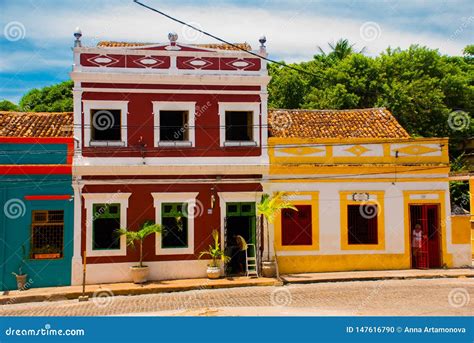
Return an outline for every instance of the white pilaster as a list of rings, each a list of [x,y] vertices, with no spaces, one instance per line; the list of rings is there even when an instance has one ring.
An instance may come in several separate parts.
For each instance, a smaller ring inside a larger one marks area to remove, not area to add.
[[[73,181],[74,199],[74,220],[73,243],[73,253],[71,269],[72,270],[71,279],[71,285],[77,285],[81,284],[82,280],[82,272],[83,264],[82,266],[81,245],[81,235],[82,227],[81,229],[82,217],[82,191],[83,185],[79,184],[77,179]]]

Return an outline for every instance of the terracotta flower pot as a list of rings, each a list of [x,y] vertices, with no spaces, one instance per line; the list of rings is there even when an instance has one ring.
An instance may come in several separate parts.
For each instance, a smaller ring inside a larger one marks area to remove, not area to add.
[[[137,284],[139,284],[144,283],[148,281],[149,270],[148,266],[139,267],[137,266],[132,266],[134,267],[130,267],[133,282]]]
[[[27,274],[23,274],[21,275],[15,275],[16,279],[17,285],[18,290],[22,291],[26,289],[27,278]]]
[[[274,261],[265,261],[263,262],[262,263],[262,274],[264,277],[268,277],[271,278],[276,276],[276,262]]]

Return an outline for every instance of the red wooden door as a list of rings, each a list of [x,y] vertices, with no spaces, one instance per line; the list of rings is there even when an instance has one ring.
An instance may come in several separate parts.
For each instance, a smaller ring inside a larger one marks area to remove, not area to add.
[[[441,268],[441,256],[440,233],[439,210],[439,205],[410,205],[410,242],[412,242],[412,235],[416,225],[420,224],[423,234],[421,250],[417,259],[412,256],[412,268]]]
[[[428,248],[429,268],[441,268],[441,256],[440,233],[440,227],[438,211],[439,209],[437,205],[425,205],[426,217],[426,229],[428,241]]]

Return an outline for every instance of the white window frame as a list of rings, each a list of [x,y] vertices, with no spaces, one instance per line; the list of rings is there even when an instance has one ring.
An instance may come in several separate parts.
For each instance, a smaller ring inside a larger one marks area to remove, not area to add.
[[[195,126],[196,106],[196,102],[188,102],[158,101],[152,101],[153,106],[154,126],[154,147],[195,147]],[[188,135],[188,141],[160,141],[160,111],[188,111],[188,121],[187,125]]]
[[[127,213],[129,198],[132,193],[83,193],[84,200],[84,204],[86,211],[86,252],[88,257],[105,256],[127,256],[126,238],[123,234],[120,238],[120,249],[96,250],[93,249],[93,216],[94,218],[93,207],[94,204],[120,204],[120,228],[127,228]]]
[[[259,119],[261,114],[260,111],[260,103],[252,102],[245,103],[237,102],[219,102],[218,107],[220,131],[220,147],[239,146],[260,146],[260,123]],[[225,129],[226,125],[225,118],[226,118],[225,113],[228,111],[245,111],[252,112],[252,123],[253,127],[252,134],[253,134],[252,141],[225,141]]]
[[[176,192],[174,193],[151,193],[154,199],[155,215],[155,223],[162,225],[162,217],[161,215],[163,203],[188,203],[188,213],[195,213],[189,209],[196,206],[196,198],[200,192]],[[194,254],[194,224],[195,218],[188,218],[188,237],[187,235],[188,242],[188,246],[184,248],[162,248],[161,243],[161,233],[156,233],[155,238],[155,255],[173,255]]]
[[[84,146],[88,147],[101,146],[127,146],[127,128],[128,106],[128,101],[113,101],[91,100],[83,100],[84,126]],[[91,141],[92,120],[91,111],[94,110],[121,110],[121,141]]]

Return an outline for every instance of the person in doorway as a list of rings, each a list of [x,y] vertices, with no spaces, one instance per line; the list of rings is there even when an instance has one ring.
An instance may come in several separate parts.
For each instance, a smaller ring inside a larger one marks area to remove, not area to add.
[[[414,264],[415,267],[419,267],[419,265],[421,253],[423,234],[422,229],[420,224],[416,224],[415,227],[414,231],[412,233],[412,245]]]
[[[234,235],[234,238],[237,249],[235,257],[237,261],[238,273],[240,275],[244,275],[245,273],[244,267],[245,263],[246,257],[247,244],[244,238],[240,235]]]

